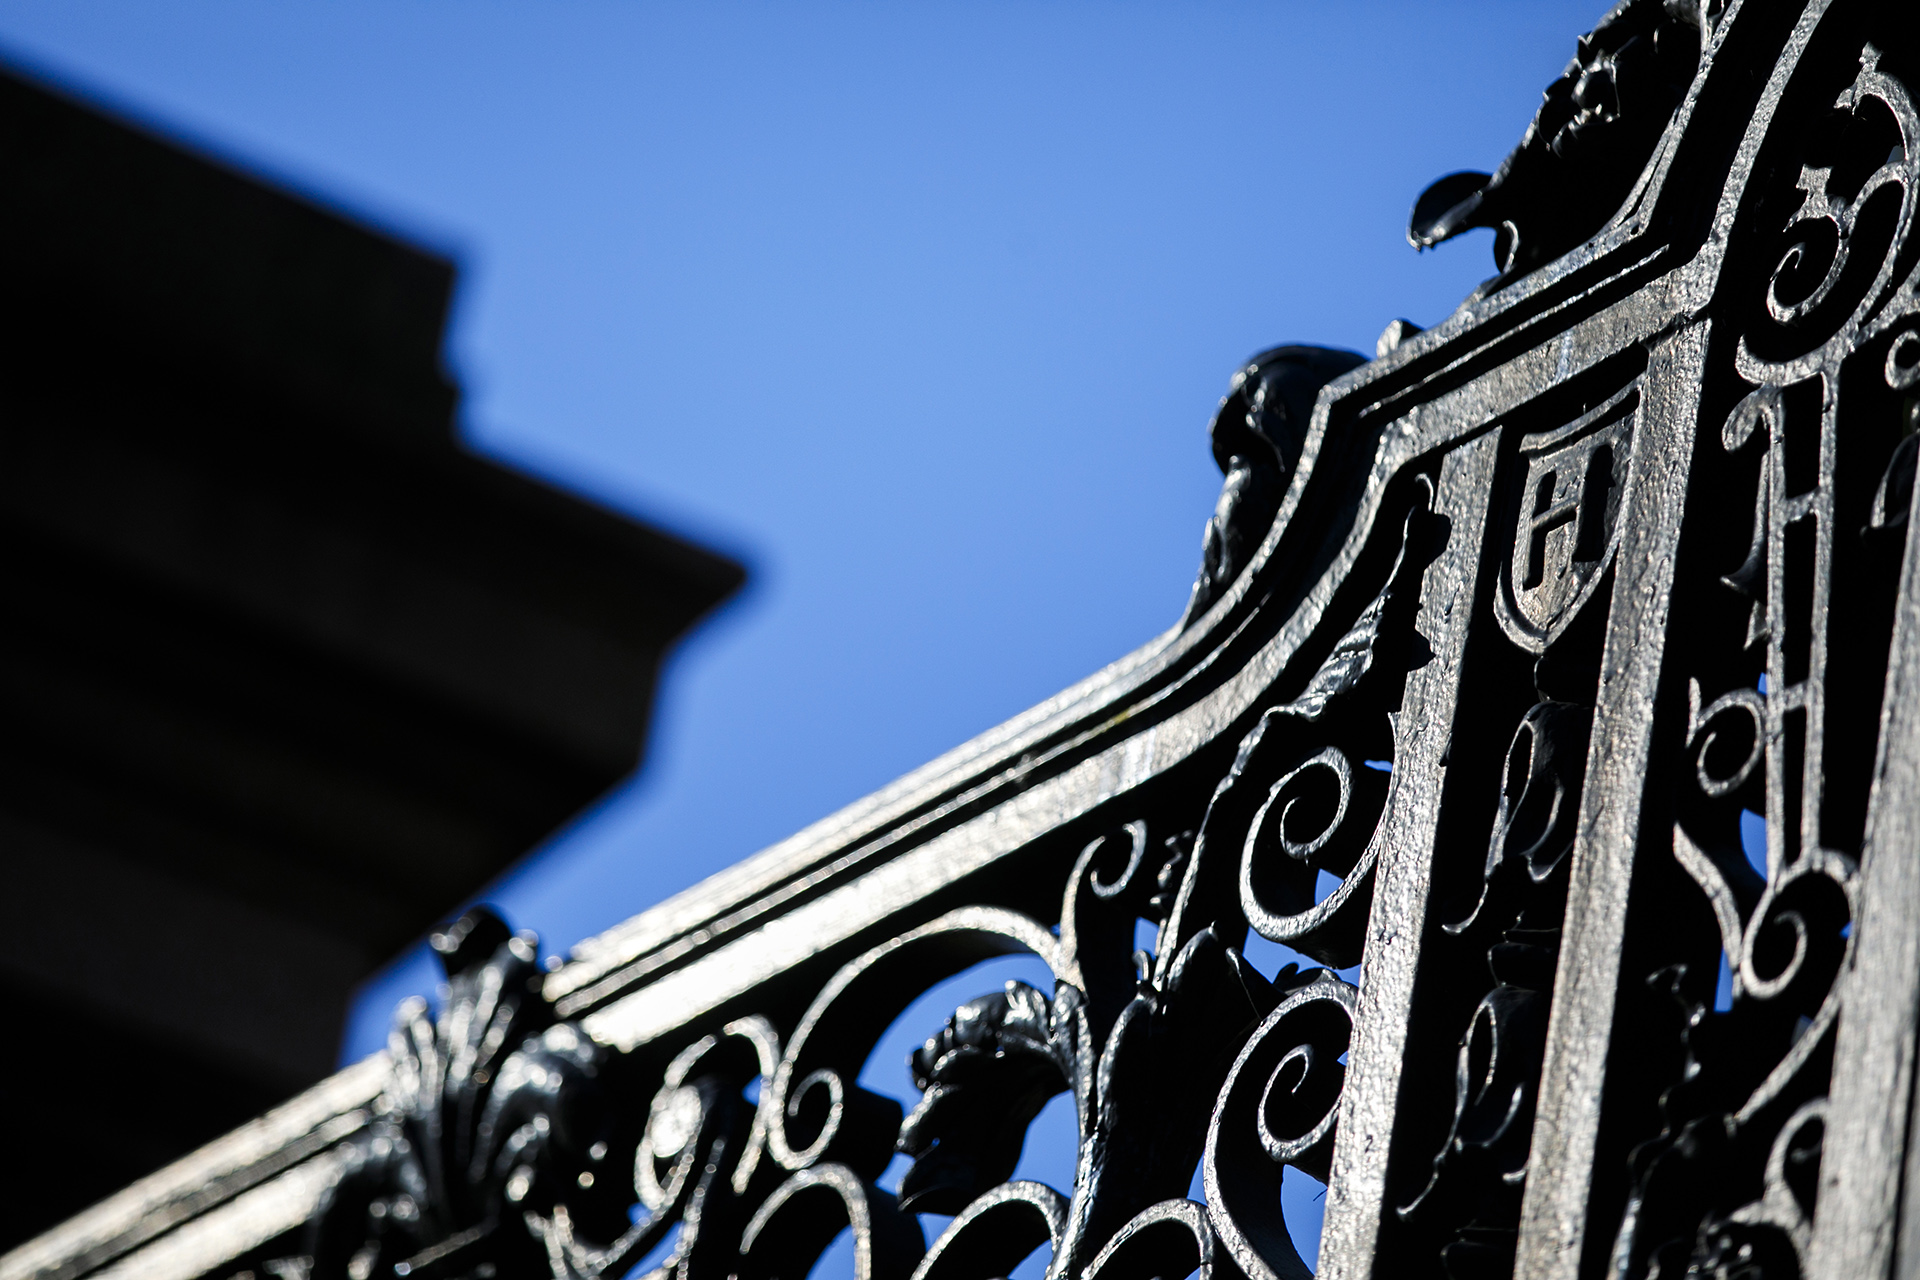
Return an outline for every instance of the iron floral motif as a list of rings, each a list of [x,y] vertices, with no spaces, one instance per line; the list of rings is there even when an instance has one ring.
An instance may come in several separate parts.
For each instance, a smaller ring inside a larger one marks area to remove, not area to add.
[[[619,1109],[605,1079],[610,1056],[574,1026],[556,1021],[539,991],[537,939],[510,931],[497,915],[479,908],[431,939],[449,977],[446,1001],[435,1019],[417,998],[399,1007],[390,1041],[392,1080],[381,1099],[381,1117],[356,1144],[356,1158],[314,1219],[310,1251],[316,1275],[505,1277],[544,1266],[543,1252],[524,1226],[524,1216],[564,1202],[584,1222],[625,1225],[626,1196],[619,1177],[607,1175],[612,1146],[619,1141]]]

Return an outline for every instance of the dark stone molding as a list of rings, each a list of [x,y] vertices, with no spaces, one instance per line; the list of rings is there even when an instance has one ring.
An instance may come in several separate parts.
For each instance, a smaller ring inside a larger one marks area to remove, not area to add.
[[[0,807],[13,925],[0,952],[0,993],[37,1011],[35,1033],[139,1064],[42,1085],[38,1056],[13,1054],[5,1083],[126,1139],[113,1161],[62,1149],[33,1195],[0,1211],[0,1238],[12,1244],[329,1074],[354,987],[640,763],[658,668],[673,643],[742,581],[733,562],[468,452],[455,433],[456,390],[439,361],[454,272],[450,263],[10,73],[0,72],[0,280],[9,303],[0,322]]]

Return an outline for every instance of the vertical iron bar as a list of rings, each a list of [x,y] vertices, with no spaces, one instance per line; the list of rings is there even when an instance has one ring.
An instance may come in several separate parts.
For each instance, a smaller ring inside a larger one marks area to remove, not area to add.
[[[1598,1134],[1602,1086],[1611,1045],[1623,933],[1664,654],[1675,562],[1692,456],[1708,324],[1689,323],[1656,346],[1649,357],[1629,509],[1621,517],[1622,532],[1578,829],[1571,858],[1569,893],[1521,1218],[1514,1275],[1531,1280],[1574,1280],[1579,1270]]]
[[[1395,779],[1388,811],[1375,837],[1382,847],[1365,946],[1363,971],[1325,1214],[1318,1274],[1326,1280],[1355,1280],[1372,1274],[1385,1199],[1387,1155],[1394,1127],[1408,1025],[1428,910],[1434,835],[1454,717],[1459,674],[1483,564],[1486,522],[1494,484],[1499,438],[1497,429],[1456,448],[1441,464],[1434,509],[1451,523],[1444,553],[1426,570],[1415,627],[1433,649],[1433,659],[1408,675],[1396,729]]]
[[[1887,1275],[1894,1261],[1898,1210],[1900,1275],[1920,1275],[1920,1238],[1914,1237],[1920,1190],[1910,1169],[1902,1205],[1902,1152],[1916,1149],[1907,1129],[1914,1072],[1916,1022],[1920,1020],[1920,813],[1920,514],[1910,510],[1880,722],[1879,744],[1863,845],[1856,936],[1844,982],[1809,1269],[1813,1280],[1870,1280]]]

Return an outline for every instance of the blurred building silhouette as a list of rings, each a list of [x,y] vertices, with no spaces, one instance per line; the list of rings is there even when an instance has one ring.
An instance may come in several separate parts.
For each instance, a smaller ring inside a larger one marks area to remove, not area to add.
[[[14,1012],[5,1081],[33,1172],[5,1197],[0,1248],[23,1239],[327,1074],[355,984],[638,763],[662,652],[743,579],[736,564],[466,453],[452,432],[457,393],[439,364],[451,264],[17,77],[0,73],[0,612],[0,818],[9,920],[0,949],[0,989]]]

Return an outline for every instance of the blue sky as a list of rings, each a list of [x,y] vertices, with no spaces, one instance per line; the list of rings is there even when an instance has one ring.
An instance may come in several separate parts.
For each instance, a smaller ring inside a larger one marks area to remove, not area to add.
[[[1418,256],[1403,241],[1405,213],[1423,185],[1449,170],[1497,165],[1601,3],[1283,3],[673,4],[411,0],[152,4],[150,0],[12,0],[0,10],[0,55],[458,259],[462,276],[446,357],[465,390],[461,428],[475,449],[740,556],[754,575],[748,591],[689,642],[666,670],[646,769],[483,895],[560,950],[850,801],[1144,643],[1179,615],[1219,479],[1205,444],[1206,419],[1238,361],[1269,344],[1300,340],[1365,350],[1394,317],[1434,324],[1491,269],[1485,232]],[[416,953],[368,988],[342,1050],[352,1058],[380,1044],[392,1002],[432,978]]]

